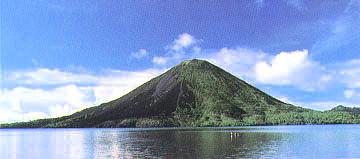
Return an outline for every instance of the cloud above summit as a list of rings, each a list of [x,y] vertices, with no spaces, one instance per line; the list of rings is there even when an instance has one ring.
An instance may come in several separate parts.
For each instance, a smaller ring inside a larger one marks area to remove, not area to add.
[[[325,67],[321,66],[321,64],[312,60],[309,56],[308,50],[297,50],[289,52],[282,52],[272,57],[267,61],[260,61],[256,63],[255,68],[255,77],[258,82],[266,84],[281,85],[291,85],[299,87],[308,90],[320,89],[325,86],[327,82],[331,80],[331,75],[326,73]]]

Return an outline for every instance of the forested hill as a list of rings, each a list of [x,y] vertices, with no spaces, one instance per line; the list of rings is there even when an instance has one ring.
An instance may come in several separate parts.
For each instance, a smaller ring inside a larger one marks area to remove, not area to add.
[[[71,115],[58,118],[47,119],[43,119],[27,122],[23,122],[0,125],[0,127],[22,127],[26,128],[43,127],[147,127],[184,126],[226,126],[249,125],[290,124],[321,124],[344,123],[360,123],[359,117],[358,108],[343,109],[337,108],[330,111],[321,112],[303,108],[282,102],[243,81],[220,68],[206,61],[194,59],[185,61],[159,76],[145,83],[129,93],[119,98],[109,102],[77,112]]]
[[[360,115],[360,108],[355,107],[349,108],[351,107],[347,107],[340,105],[330,110],[331,111],[346,112],[347,112],[354,115]]]

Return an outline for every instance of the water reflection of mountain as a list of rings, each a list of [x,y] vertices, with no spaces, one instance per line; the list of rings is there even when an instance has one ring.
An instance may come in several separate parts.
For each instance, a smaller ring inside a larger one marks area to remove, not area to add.
[[[99,146],[95,146],[95,157],[110,157],[114,158],[121,156],[130,158],[145,157],[181,158],[222,158],[227,157],[248,158],[269,157],[277,155],[283,142],[288,139],[288,135],[281,133],[250,132],[216,131],[202,131],[186,130],[182,131],[176,130],[162,130],[160,131],[147,131],[146,133],[138,131],[122,133],[114,132],[103,133],[99,136],[95,136],[95,145],[101,145]]]

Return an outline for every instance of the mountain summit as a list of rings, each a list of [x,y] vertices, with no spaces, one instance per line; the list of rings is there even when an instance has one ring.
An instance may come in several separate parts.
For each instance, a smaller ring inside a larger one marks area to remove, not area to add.
[[[278,116],[274,117],[274,114],[290,114],[291,118],[293,113],[304,113],[313,112],[313,110],[306,109],[288,104],[276,99],[216,66],[206,61],[194,59],[185,61],[172,68],[159,76],[152,79],[125,95],[108,103],[104,103],[98,106],[88,108],[68,116],[57,118],[35,120],[35,121],[10,124],[10,127],[142,127],[165,126],[222,126],[241,125],[268,124],[270,120],[275,121],[269,124],[281,124],[283,116]],[[295,122],[301,122],[296,119]]]

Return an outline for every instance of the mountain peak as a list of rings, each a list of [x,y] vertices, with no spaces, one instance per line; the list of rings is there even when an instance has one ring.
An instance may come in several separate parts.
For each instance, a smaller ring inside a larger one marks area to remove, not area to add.
[[[188,60],[184,60],[184,61],[180,63],[182,64],[189,64],[204,63],[209,63],[209,62],[205,60],[195,59],[189,59]]]
[[[334,108],[329,111],[347,112],[355,115],[360,115],[360,108],[358,107],[348,107],[341,105],[339,105]]]
[[[214,65],[209,62],[205,60],[195,59],[188,59],[190,60],[185,60],[181,62],[178,66],[183,66],[181,67],[185,66],[198,67],[202,66],[203,67],[205,65]]]
[[[219,71],[219,69],[221,69],[216,66],[205,60],[193,59],[189,59],[191,60],[186,60],[177,65],[178,66],[173,67],[173,71],[174,70],[180,73],[185,74],[183,73],[190,75],[188,74],[192,74],[196,72],[200,72],[204,71],[206,72]]]
[[[331,109],[334,110],[341,110],[346,108],[346,107],[342,105],[339,105]]]

